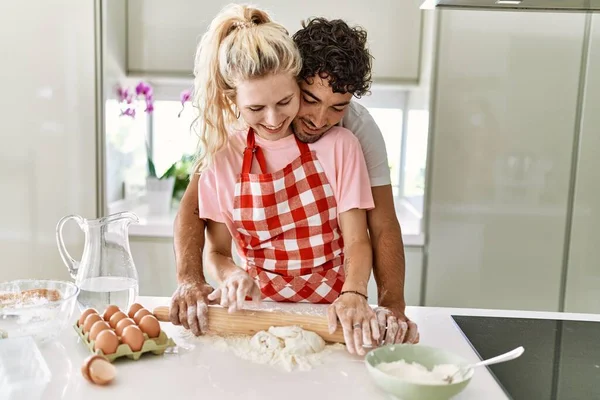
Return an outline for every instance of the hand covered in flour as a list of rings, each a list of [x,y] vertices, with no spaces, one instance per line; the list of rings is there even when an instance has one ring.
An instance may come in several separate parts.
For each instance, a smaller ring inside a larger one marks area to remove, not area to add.
[[[251,297],[255,301],[260,301],[261,296],[261,292],[255,281],[251,278],[247,272],[237,267],[236,270],[227,276],[219,288],[209,294],[208,299],[216,301],[223,307],[227,307],[229,312],[231,313],[243,308],[246,297]]]
[[[404,343],[417,344],[420,339],[417,324],[406,317],[403,310],[395,307],[377,307],[375,310],[379,326],[380,332],[382,332],[382,344]]]
[[[366,352],[363,346],[370,347],[379,342],[380,334],[379,327],[375,313],[365,298],[357,294],[351,293],[345,293],[339,297],[329,306],[328,310],[329,330],[331,334],[336,331],[338,319],[342,327],[348,352],[352,354],[364,355]]]
[[[211,286],[205,283],[198,283],[184,282],[178,286],[171,299],[169,319],[175,325],[183,325],[186,329],[190,329],[194,335],[198,336],[207,332],[208,328],[208,306],[209,302],[207,296],[214,290]]]

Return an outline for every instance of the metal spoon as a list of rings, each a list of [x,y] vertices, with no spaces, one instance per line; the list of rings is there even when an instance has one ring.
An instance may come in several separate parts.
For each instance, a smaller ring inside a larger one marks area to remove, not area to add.
[[[443,379],[449,383],[452,383],[456,375],[460,372],[463,377],[465,372],[477,367],[496,364],[512,360],[517,358],[521,356],[525,349],[521,346],[508,352],[486,360],[459,368],[455,373]]]

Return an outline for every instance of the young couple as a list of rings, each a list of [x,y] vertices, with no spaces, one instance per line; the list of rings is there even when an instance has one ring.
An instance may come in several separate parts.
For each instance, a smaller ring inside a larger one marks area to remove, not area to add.
[[[171,321],[200,334],[207,329],[207,303],[215,302],[234,311],[249,297],[282,302],[329,303],[330,330],[335,330],[338,320],[342,327],[349,353],[365,354],[363,344],[419,342],[417,326],[404,315],[404,254],[400,229],[395,213],[384,141],[380,131],[367,110],[350,100],[368,93],[371,82],[371,56],[366,47],[366,32],[338,20],[313,19],[291,38],[282,26],[272,21],[266,12],[248,6],[229,5],[214,19],[199,45],[196,57],[194,102],[200,113],[197,124],[200,141],[195,175],[183,198],[175,223],[175,245],[178,285],[171,302]],[[367,286],[372,269],[378,286],[378,308],[372,309],[367,302]],[[203,254],[205,268],[220,284],[216,290],[206,283],[203,272]],[[232,239],[243,262],[242,267],[236,266],[231,257]]]

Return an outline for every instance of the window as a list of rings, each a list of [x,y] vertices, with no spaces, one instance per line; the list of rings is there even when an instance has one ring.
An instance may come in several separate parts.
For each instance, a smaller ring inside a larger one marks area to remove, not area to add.
[[[417,235],[422,233],[423,200],[427,151],[428,121],[428,110],[411,107],[411,92],[402,88],[373,85],[371,95],[358,101],[367,108],[379,127],[384,137],[390,169],[396,211],[404,234]]]
[[[370,107],[369,111],[380,129],[384,137],[391,177],[392,186],[394,191],[394,196],[398,196],[401,192],[400,188],[401,176],[401,156],[403,132],[402,131],[404,110],[393,108],[376,108]]]
[[[130,195],[138,194],[144,186],[147,170],[146,133],[148,129],[148,121],[144,115],[133,118],[121,116],[121,107],[117,100],[111,99],[105,102],[106,160],[106,199],[109,204]]]
[[[105,104],[106,154],[106,198],[109,206],[123,199],[129,203],[127,207],[138,205],[143,198],[148,174],[148,154],[150,154],[158,177],[162,176],[171,166],[186,156],[192,156],[196,149],[197,139],[191,128],[194,116],[194,112],[189,102],[183,109],[178,94],[188,86],[155,86],[153,95],[154,99],[152,113],[145,113],[144,100],[128,105],[115,99],[107,100]],[[135,108],[135,117],[121,114],[128,107]],[[177,182],[175,189],[176,198],[182,194]],[[130,93],[134,91],[135,82],[128,89]]]
[[[429,117],[429,110],[414,109],[408,111],[407,138],[406,145],[407,151],[405,155],[406,160],[404,174],[404,182],[403,195],[417,207],[417,203],[421,214],[423,210],[423,198],[425,186],[425,175],[427,152]]]
[[[156,170],[159,175],[168,169],[171,165],[179,160],[185,155],[191,155],[195,154],[198,138],[190,127],[195,117],[194,109],[188,103],[183,110],[180,101],[168,100],[159,100],[154,103],[154,112],[152,118],[151,142],[152,156],[155,164]]]

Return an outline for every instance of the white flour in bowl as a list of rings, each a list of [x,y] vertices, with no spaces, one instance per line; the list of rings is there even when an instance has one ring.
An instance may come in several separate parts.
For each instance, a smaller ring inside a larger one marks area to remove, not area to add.
[[[445,364],[437,365],[431,370],[418,363],[408,363],[403,360],[387,363],[386,362],[378,364],[376,368],[389,375],[400,378],[406,381],[419,384],[438,385],[448,384],[448,382],[444,379],[458,371],[459,367],[452,364]],[[459,373],[454,378],[452,383],[458,383],[464,379]]]
[[[323,359],[334,350],[346,348],[341,344],[327,345],[319,335],[296,326],[287,326],[285,327],[272,327],[267,331],[261,331],[252,336],[246,335],[226,336],[208,335],[196,337],[188,330],[183,336],[189,339],[213,346],[221,350],[233,352],[236,356],[255,363],[272,365],[287,371],[300,370],[310,370],[315,366],[323,363]]]

